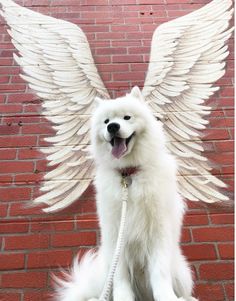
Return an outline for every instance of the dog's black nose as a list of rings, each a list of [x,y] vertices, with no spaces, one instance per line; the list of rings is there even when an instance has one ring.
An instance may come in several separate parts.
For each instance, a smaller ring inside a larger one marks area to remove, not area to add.
[[[111,134],[115,134],[119,131],[120,127],[121,126],[117,123],[110,123],[107,127],[108,132]]]

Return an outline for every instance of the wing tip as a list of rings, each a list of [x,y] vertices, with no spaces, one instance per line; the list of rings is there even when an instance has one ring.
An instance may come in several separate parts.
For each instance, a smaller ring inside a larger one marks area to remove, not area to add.
[[[19,7],[19,5],[13,1],[11,0],[0,0],[0,3],[4,11],[6,8],[15,7]]]

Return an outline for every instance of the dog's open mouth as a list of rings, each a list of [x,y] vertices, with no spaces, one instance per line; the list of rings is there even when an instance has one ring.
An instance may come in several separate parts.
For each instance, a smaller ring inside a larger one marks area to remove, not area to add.
[[[129,142],[130,142],[135,133],[134,133],[127,138],[123,138],[114,136],[111,140],[110,142],[112,146],[112,155],[116,158],[118,159],[124,155],[128,149]]]

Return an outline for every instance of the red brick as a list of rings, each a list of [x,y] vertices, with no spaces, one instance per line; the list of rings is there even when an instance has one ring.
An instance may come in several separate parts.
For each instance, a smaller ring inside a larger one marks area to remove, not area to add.
[[[89,219],[83,218],[85,219],[79,220],[77,222],[77,228],[80,229],[97,229],[99,228],[98,219],[94,219],[88,218]]]
[[[20,161],[13,161],[11,162],[5,162],[4,164],[0,165],[0,173],[21,173],[33,171],[34,165],[34,163],[32,162],[24,161],[26,162]]]
[[[99,6],[107,5],[106,6],[109,4],[108,0],[83,0],[83,5],[94,6],[98,6],[96,7],[98,10]],[[75,4],[76,2],[76,4],[79,2],[74,1]],[[55,0],[58,1],[62,1],[60,0]],[[86,6],[86,10],[88,9]],[[74,0],[69,0],[72,1]]]
[[[99,55],[110,55],[125,54],[127,53],[127,50],[125,48],[121,48],[115,47],[117,48],[100,48],[96,50],[96,54]]]
[[[224,227],[200,228],[192,229],[193,237],[194,241],[199,242],[219,241],[233,241],[234,231],[233,227],[226,226]]]
[[[204,225],[208,224],[208,216],[206,214],[202,215],[198,214],[195,215],[191,214],[187,214],[186,216],[185,214],[184,221],[184,225]]]
[[[205,264],[201,264],[199,268],[200,276],[202,280],[230,280],[234,278],[234,264],[232,263],[213,263],[209,264],[207,263]]]
[[[28,268],[42,268],[51,267],[49,268],[56,267],[62,267],[70,265],[72,260],[73,255],[71,250],[51,250],[49,251],[33,252],[28,255]]]
[[[234,98],[232,97],[230,98],[223,98],[221,101],[221,105],[224,107],[233,107],[234,105]]]
[[[96,30],[95,32],[98,33],[103,33],[103,32],[105,33],[109,32],[109,25],[105,24],[99,25],[94,25],[93,23],[91,27],[91,24],[88,25],[83,25],[83,29],[86,30],[87,34],[90,33],[88,32],[94,33],[94,32],[94,28]],[[89,23],[91,23],[90,21]]]
[[[132,41],[133,40],[142,40],[146,39],[151,40],[152,34],[154,33],[148,32],[143,32],[139,31],[141,32],[126,33],[126,37],[127,39]],[[146,57],[144,60],[142,58],[141,62],[146,61]],[[150,46],[150,41],[149,44]]]
[[[26,113],[33,114],[31,113],[35,114],[39,114],[42,110],[41,104],[32,104],[28,103],[30,104],[25,104],[24,107],[24,112]]]
[[[16,155],[16,150],[14,149],[0,149],[0,160],[10,160],[15,159]]]
[[[220,95],[223,97],[229,97],[234,96],[234,88],[232,87],[224,87],[226,88],[222,88],[220,92]]]
[[[100,32],[102,33],[97,33],[96,36],[98,40],[102,40],[111,39],[113,40],[118,39],[124,39],[125,35],[125,33],[117,33],[119,32],[114,33],[108,32]],[[97,63],[97,60],[96,61]]]
[[[125,31],[131,32],[135,32],[139,31],[139,26],[137,25],[130,25],[124,24],[126,25],[112,25],[111,27],[111,31],[114,32],[127,32]],[[136,13],[135,14],[136,16]]]
[[[33,249],[43,249],[48,248],[49,244],[49,236],[44,234],[32,234],[34,235],[14,236],[5,237],[5,250],[14,250]]]
[[[4,95],[0,95],[0,103],[5,103],[6,96]]]
[[[50,124],[39,123],[41,124],[26,124],[22,126],[22,134],[52,134],[55,132],[51,129],[53,128],[48,125]]]
[[[9,66],[13,64],[13,59],[11,58],[0,58],[0,66]]]
[[[8,183],[9,184],[13,182],[13,175],[12,175],[2,174],[4,175],[0,175],[0,187],[2,183],[3,184]]]
[[[229,127],[229,128],[234,126],[234,119],[230,117],[225,118],[223,115],[222,118],[216,117],[218,118],[212,118],[210,121],[210,126],[213,128],[225,128]]]
[[[42,210],[41,210],[43,206],[31,207],[29,202],[24,203],[22,202],[18,203],[16,203],[10,204],[10,211],[9,215],[13,217],[16,216],[23,216],[38,215],[42,215]]]
[[[20,182],[20,184],[31,184],[35,185],[41,181],[42,181],[43,177],[43,175],[38,173],[30,173],[28,174],[27,173],[23,174],[15,175],[15,182],[16,186],[18,183],[16,182]]]
[[[10,78],[9,76],[3,76],[1,77],[0,78],[0,84],[4,83],[8,83]]]
[[[36,301],[49,300],[47,301],[51,300],[52,291],[48,292],[49,291],[34,291],[36,290],[28,292],[26,291],[24,292],[24,296],[23,301]]]
[[[133,73],[114,73],[113,75],[113,79],[116,81],[126,81],[129,79],[127,78],[132,79],[144,80],[145,75],[144,72],[135,71],[137,72]]]
[[[150,48],[148,47],[140,47],[136,46],[138,47],[129,47],[128,52],[130,54],[138,54],[143,53],[141,54],[145,53],[149,53]],[[146,71],[147,69],[143,70],[141,71]],[[146,65],[145,67],[147,67]]]
[[[43,159],[41,158],[45,155],[38,149],[34,148],[28,148],[26,149],[19,149],[18,152],[18,157],[20,160],[29,159]]]
[[[136,0],[112,0],[112,5],[120,5],[118,6],[122,5],[125,5],[136,4]],[[159,1],[164,1],[162,0],[156,0]],[[86,0],[88,1],[90,0]]]
[[[111,58],[108,56],[104,56],[106,55],[102,56],[97,56],[96,60],[97,64],[101,65],[111,63]]]
[[[25,257],[24,254],[20,253],[2,254],[4,253],[0,254],[0,270],[15,270],[24,268],[25,261]]]
[[[9,124],[9,123],[13,124],[17,124],[22,126],[22,125],[30,123],[39,123],[42,121],[40,120],[46,121],[46,119],[41,116],[37,115],[15,115],[11,116],[12,115],[8,116],[4,116],[3,119],[3,123]],[[23,136],[25,137],[26,136],[27,138],[27,135]]]
[[[142,62],[142,56],[140,55],[115,55],[117,56],[113,56],[112,61],[112,62],[117,63],[122,63],[127,62],[125,63],[138,62]],[[127,73],[126,76],[128,76]],[[120,75],[121,77],[123,76],[121,75]],[[116,80],[118,80],[117,78]],[[129,79],[130,81],[130,78]]]
[[[62,220],[58,221],[42,221],[32,222],[31,225],[31,230],[32,232],[36,231],[45,232],[70,231],[74,229],[74,221],[72,220]]]
[[[216,164],[225,165],[231,165],[229,164],[233,165],[234,161],[234,156],[233,152],[231,153],[232,152],[228,152],[226,153],[220,153],[208,154],[208,159],[210,159],[212,161],[218,163]]]
[[[8,291],[10,290],[6,290],[4,294],[4,290],[2,288],[2,292],[0,294],[0,300],[5,301],[20,301],[21,297],[21,294],[19,293],[13,293]]]
[[[192,245],[182,245],[182,248],[185,255],[187,256],[188,260],[194,261],[205,260],[211,260],[216,259],[216,253],[215,248],[213,244],[194,244]]]
[[[17,91],[15,92],[21,91],[25,91],[26,85],[22,84],[13,84],[15,85],[7,84],[2,84],[4,85],[0,85],[0,89],[1,93],[5,93],[12,92]],[[1,112],[5,112],[4,110],[4,106],[0,106],[0,110]]]
[[[14,93],[16,94],[12,94],[8,95],[8,103],[26,103],[34,100],[37,97],[33,94],[19,93]]]
[[[96,205],[94,201],[86,200],[87,201],[82,201],[82,199],[81,199],[78,205],[80,206],[76,209],[79,211],[76,211],[82,214],[85,213],[94,213],[96,210]],[[84,198],[86,199],[86,197],[84,194]]]
[[[141,71],[146,72],[147,68],[147,64],[145,63],[131,63],[130,65],[131,71],[136,71],[134,72],[138,71]]]
[[[11,187],[9,188],[0,188],[0,197],[1,201],[14,201],[29,200],[31,196],[31,188],[23,187]]]
[[[27,222],[17,221],[19,222],[14,221],[10,221],[6,222],[7,221],[1,221],[0,232],[1,233],[9,234],[14,233],[27,233],[29,229],[29,223]]]
[[[191,241],[191,237],[190,230],[186,228],[184,228],[182,229],[181,242],[182,242],[186,243],[184,242],[189,242]]]
[[[17,66],[11,66],[1,67],[0,65],[0,74],[7,75],[17,74],[19,73],[19,69],[21,69]]]
[[[36,145],[37,137],[35,136],[29,136],[23,135],[25,136],[7,137],[0,137],[0,148],[3,147],[3,148],[10,147],[17,147],[28,146],[32,146]]]
[[[2,114],[13,113],[18,113],[22,112],[22,106],[20,105],[11,104],[8,104],[4,105],[0,105],[0,111]],[[1,87],[2,87],[0,84],[0,89],[1,91]],[[11,85],[10,87],[12,87]]]
[[[234,112],[235,114],[234,109],[226,109],[228,110],[224,110],[225,115],[227,116],[234,117]]]
[[[223,165],[222,170],[222,174],[227,174],[225,175],[230,174],[232,174],[230,175],[234,174],[234,166],[226,166],[224,167]]]
[[[230,152],[234,151],[234,141],[230,141],[230,140],[228,141],[219,141],[215,142],[215,144],[217,151],[221,153],[222,152]]]
[[[43,5],[44,6],[49,6],[50,4],[50,0],[27,0],[25,1],[24,2],[24,6],[39,6],[40,4],[41,8],[40,6],[41,10]]]
[[[227,129],[210,129],[206,135],[201,139],[206,140],[230,140],[230,138],[229,133]]]
[[[91,246],[96,244],[96,232],[78,232],[80,233],[75,233],[57,234],[53,235],[51,242],[52,246],[55,247],[75,246]]]
[[[212,224],[234,224],[234,214],[232,213],[219,213],[217,214],[210,214],[210,219]]]
[[[224,285],[226,293],[227,296],[229,300],[234,300],[234,296],[235,298],[234,294],[235,290],[234,289],[234,283],[225,283]]]
[[[226,244],[218,244],[218,248],[221,260],[222,259],[234,259],[234,245],[232,244],[228,244],[224,243]]]
[[[139,0],[139,3],[142,4],[166,4],[166,1],[164,0]],[[176,3],[176,0],[175,1],[174,3]],[[168,1],[170,0],[166,0]]]
[[[12,76],[11,79],[11,83],[25,83],[25,80],[20,77],[19,75],[14,75],[16,76]]]
[[[8,204],[0,204],[0,217],[6,217],[7,215]],[[0,232],[1,234],[1,229],[2,225],[0,227]]]
[[[196,285],[194,290],[195,292],[195,294],[200,300],[205,301],[212,301],[212,296],[214,296],[214,301],[220,301],[224,300],[224,292],[221,284],[212,284],[208,283],[206,284],[198,284]]]
[[[37,160],[36,162],[36,166],[35,171],[38,172],[43,172],[48,171],[54,169],[54,167],[50,167],[48,164],[48,162],[44,159],[42,160]],[[41,159],[43,157],[42,155]]]
[[[2,277],[2,285],[7,288],[42,288],[46,286],[47,280],[47,273],[45,272],[36,272],[26,271],[28,272],[23,271],[25,272],[15,273],[3,274]]]
[[[101,72],[114,72],[114,69],[116,72],[123,71],[128,71],[129,69],[129,68],[128,64],[113,64],[111,65],[100,65],[98,66],[98,70]]]

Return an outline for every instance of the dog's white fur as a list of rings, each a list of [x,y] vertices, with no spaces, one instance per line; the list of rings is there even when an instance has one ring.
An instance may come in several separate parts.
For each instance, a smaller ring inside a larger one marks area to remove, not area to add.
[[[132,176],[132,183],[129,188],[129,196],[124,251],[121,256],[114,280],[112,297],[114,301],[157,301],[196,300],[192,296],[192,280],[190,268],[181,252],[179,244],[182,221],[185,207],[184,203],[177,190],[176,171],[176,164],[174,159],[167,151],[161,123],[155,118],[143,100],[139,89],[135,86],[130,94],[118,99],[100,102],[92,118],[92,151],[96,165],[96,173],[95,184],[97,191],[97,208],[101,230],[101,246],[96,254],[88,253],[79,264],[75,263],[73,269],[70,280],[60,283],[57,291],[58,295],[56,300],[65,301],[77,301],[98,300],[105,282],[112,259],[117,238],[121,213],[121,197],[122,193],[120,169],[133,166],[138,167],[140,170]],[[126,138],[135,133],[129,144],[127,152],[119,159],[114,158],[111,152],[112,147],[110,143],[111,137],[104,122],[108,118],[110,123],[114,122],[120,124],[119,136]],[[131,116],[130,120],[123,120],[126,115]]]

